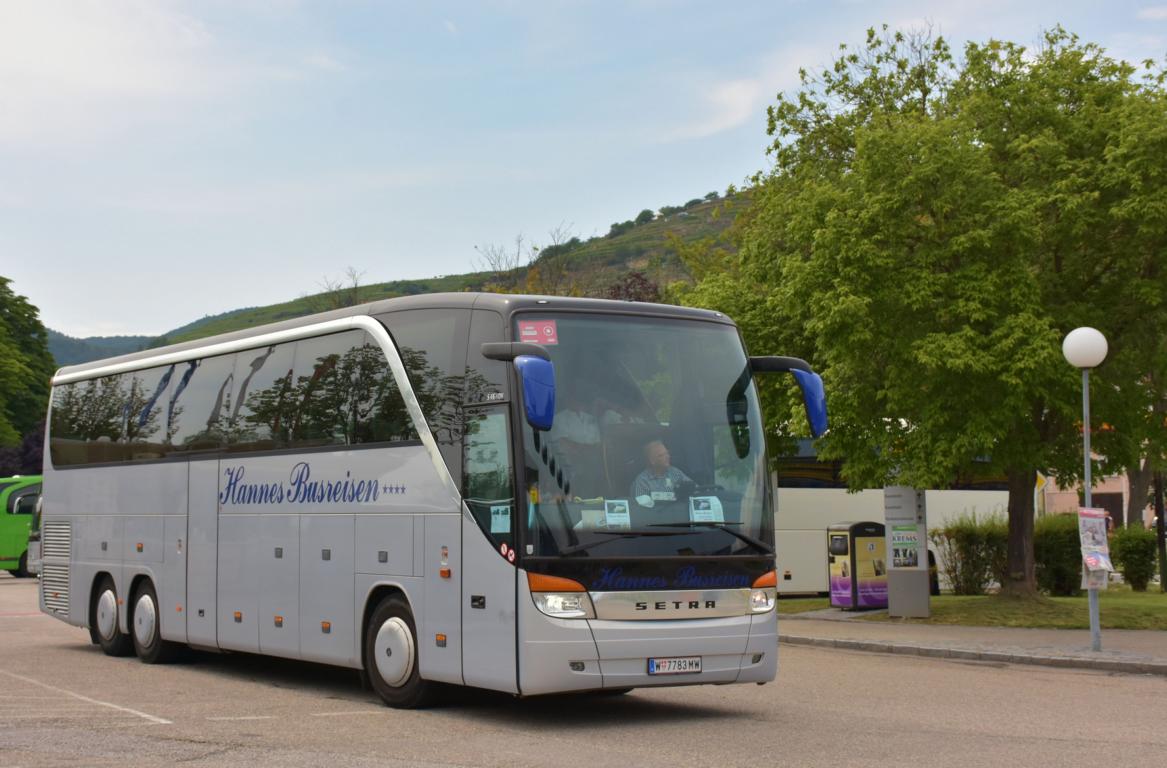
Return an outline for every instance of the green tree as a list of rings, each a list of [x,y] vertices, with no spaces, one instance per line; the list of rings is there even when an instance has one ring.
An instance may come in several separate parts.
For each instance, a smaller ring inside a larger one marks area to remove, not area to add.
[[[1134,68],[1056,28],[1035,52],[1008,42],[969,43],[958,62],[942,38],[890,32],[885,27],[818,74],[803,72],[801,88],[768,110],[773,170],[756,178],[750,206],[737,225],[738,250],[683,298],[725,310],[738,317],[753,348],[785,350],[811,359],[826,379],[832,413],[832,432],[818,444],[823,459],[844,459],[843,476],[854,489],[895,483],[943,488],[984,460],[1009,480],[1009,548],[1006,590],[1021,594],[1034,593],[1033,486],[1037,469],[1069,481],[1081,472],[1080,381],[1061,356],[1060,341],[1076,325],[1094,325],[1110,337],[1114,357],[1093,376],[1097,419],[1109,421],[1144,408],[1148,401],[1134,391],[1163,327],[1165,277],[1158,264],[1165,242],[1167,174],[1162,173],[1163,82],[1159,77],[1136,78]],[[794,423],[794,404],[787,398],[776,421]]]
[[[637,225],[648,223],[654,220],[655,216],[654,212],[649,209],[643,209],[637,216],[634,221]]]
[[[50,381],[55,369],[55,364],[48,350],[47,331],[39,319],[37,308],[11,289],[11,280],[0,275],[0,445],[14,445],[22,436],[36,431],[44,422],[48,401]]]

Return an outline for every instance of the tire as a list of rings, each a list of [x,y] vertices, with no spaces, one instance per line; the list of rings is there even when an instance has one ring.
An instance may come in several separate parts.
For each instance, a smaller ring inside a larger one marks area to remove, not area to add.
[[[390,707],[405,709],[425,708],[437,702],[438,684],[421,679],[418,668],[418,646],[415,622],[408,604],[401,595],[392,595],[383,599],[375,610],[366,628],[364,646],[364,667],[371,686]]]
[[[105,575],[99,582],[93,593],[90,610],[90,621],[91,637],[95,635],[98,643],[106,655],[118,657],[127,656],[133,654],[133,645],[130,636],[122,632],[118,625],[118,610],[116,589],[112,579]]]
[[[161,614],[159,610],[155,589],[149,580],[143,580],[134,593],[133,606],[130,616],[130,628],[134,651],[141,661],[148,664],[159,664],[171,662],[177,655],[179,648],[176,644],[163,640],[160,635],[160,624]]]
[[[20,556],[17,569],[13,573],[14,576],[20,578],[27,578],[31,576],[27,568],[27,551]]]

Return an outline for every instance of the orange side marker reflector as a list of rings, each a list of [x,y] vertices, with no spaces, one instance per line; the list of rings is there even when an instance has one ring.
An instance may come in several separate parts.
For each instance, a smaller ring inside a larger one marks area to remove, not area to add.
[[[331,630],[331,623],[327,621],[322,621],[321,624],[322,632],[328,634]]]
[[[772,570],[761,576],[753,582],[753,588],[758,589],[768,587],[772,587],[776,588],[777,584],[777,572]]]
[[[136,545],[136,551],[140,553],[143,552],[143,543],[139,542]]]
[[[182,606],[183,605],[177,605],[176,608],[176,612],[177,612],[181,613],[183,609]]]
[[[236,610],[233,615],[235,623],[241,623],[242,619],[242,612]]]
[[[449,579],[452,573],[451,569],[447,567],[440,569],[439,574],[441,578],[445,579]]]
[[[282,616],[276,615],[274,618],[274,624],[277,628],[283,626],[284,620]]]
[[[531,592],[587,592],[586,588],[580,583],[571,579],[528,572],[528,584]]]

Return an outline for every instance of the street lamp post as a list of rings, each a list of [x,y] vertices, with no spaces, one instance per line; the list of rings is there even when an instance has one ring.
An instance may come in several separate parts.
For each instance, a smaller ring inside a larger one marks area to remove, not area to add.
[[[1080,327],[1068,333],[1063,342],[1063,353],[1067,361],[1082,372],[1083,425],[1082,429],[1084,450],[1084,506],[1088,508],[1092,506],[1091,479],[1091,468],[1089,390],[1089,374],[1091,369],[1102,363],[1108,352],[1107,340],[1102,333],[1092,327]],[[1097,589],[1089,588],[1088,593],[1092,651],[1101,651],[1101,644],[1098,593]]]

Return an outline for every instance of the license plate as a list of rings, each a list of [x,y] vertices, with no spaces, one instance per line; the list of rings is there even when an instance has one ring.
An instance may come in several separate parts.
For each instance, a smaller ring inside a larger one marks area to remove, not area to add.
[[[701,673],[701,656],[694,657],[648,658],[648,675],[680,674]]]

